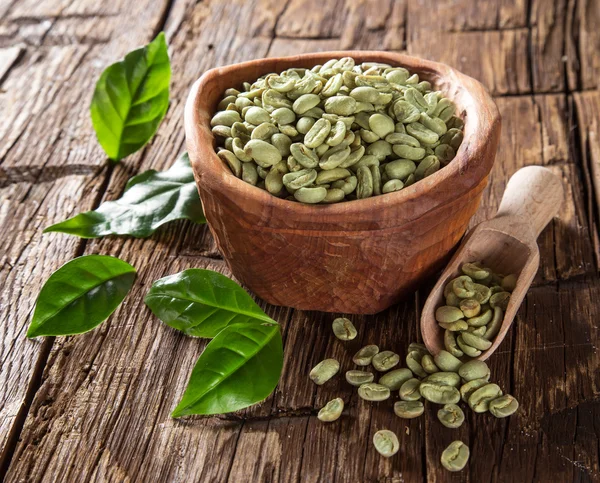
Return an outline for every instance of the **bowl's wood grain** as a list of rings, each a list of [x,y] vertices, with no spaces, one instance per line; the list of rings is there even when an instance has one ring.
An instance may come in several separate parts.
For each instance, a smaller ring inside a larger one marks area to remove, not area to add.
[[[543,229],[557,213],[564,198],[561,180],[549,169],[538,166],[529,166],[519,170],[509,180],[497,214],[493,219],[481,223],[470,232],[455,254],[429,295],[424,306],[421,317],[421,331],[424,343],[433,355],[444,349],[443,331],[435,320],[435,310],[440,306],[445,304],[443,293],[444,288],[449,281],[461,274],[461,266],[466,262],[480,261],[486,266],[498,273],[518,275],[517,284],[513,291],[499,332],[493,340],[493,345],[476,359],[486,360],[501,344],[512,324],[516,314],[538,270],[540,256],[536,240]]]
[[[236,277],[267,302],[301,309],[349,313],[375,313],[388,307],[425,278],[441,268],[451,250],[464,234],[469,220],[478,207],[496,153],[500,132],[500,117],[494,102],[480,83],[445,65],[395,53],[358,51],[345,51],[256,60],[207,71],[192,87],[185,110],[185,122],[187,145],[207,220],[221,252]],[[367,199],[323,206],[309,206],[277,198],[235,177],[215,154],[215,142],[210,129],[210,119],[225,89],[254,79],[268,72],[278,72],[293,66],[314,66],[330,58],[352,56],[358,61],[378,61],[406,67],[444,91],[456,104],[465,121],[464,140],[454,160],[435,174],[401,191]]]

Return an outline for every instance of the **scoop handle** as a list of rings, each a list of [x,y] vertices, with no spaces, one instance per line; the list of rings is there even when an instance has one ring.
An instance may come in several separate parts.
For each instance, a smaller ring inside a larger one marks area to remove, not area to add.
[[[520,169],[511,177],[506,187],[496,218],[507,216],[517,217],[529,226],[537,238],[544,228],[558,212],[564,196],[562,182],[550,169],[539,166],[528,166]]]

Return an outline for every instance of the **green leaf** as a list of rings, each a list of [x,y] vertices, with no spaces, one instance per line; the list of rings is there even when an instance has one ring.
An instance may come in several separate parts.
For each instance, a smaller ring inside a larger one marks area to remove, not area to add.
[[[145,172],[130,179],[121,198],[115,201],[104,202],[98,209],[78,214],[74,217],[46,228],[44,232],[61,232],[85,238],[94,238],[110,235],[132,235],[136,237],[148,237],[159,227],[168,222],[179,219],[188,219],[197,223],[205,223],[201,205],[188,156],[185,152],[168,171],[162,172],[151,170]]]
[[[281,333],[278,325],[271,323],[250,322],[230,325],[221,331],[208,345],[199,358],[193,370],[182,400],[172,413],[173,417],[197,414],[205,415],[226,413],[242,409],[265,399],[276,387],[281,373],[283,362],[283,355]]]
[[[169,102],[169,88],[171,69],[164,33],[162,31],[153,41],[146,46],[128,53],[123,60],[107,67],[102,74],[96,85],[90,108],[92,122],[99,142],[110,159],[118,161],[141,148],[153,137],[168,108]]]
[[[152,286],[144,301],[156,316],[166,324],[191,336],[210,338],[214,337],[224,328],[233,324],[256,322],[274,323],[238,284],[226,277],[214,271],[201,269],[189,269],[182,272],[157,280]]]
[[[42,288],[38,297],[33,317],[26,337],[72,335],[86,332],[94,328],[107,318],[117,308],[131,288],[136,276],[135,268],[118,258],[101,255],[90,255],[77,258],[65,264],[51,275]]]

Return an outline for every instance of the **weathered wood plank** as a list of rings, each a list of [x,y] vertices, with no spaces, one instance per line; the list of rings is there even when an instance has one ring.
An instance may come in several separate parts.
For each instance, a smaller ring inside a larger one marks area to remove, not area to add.
[[[102,166],[105,159],[93,137],[88,111],[88,99],[101,66],[85,61],[91,46],[68,46],[33,49],[27,48],[20,62],[13,66],[5,77],[0,98],[0,108],[4,114],[0,127],[0,227],[4,235],[0,241],[1,265],[0,271],[2,310],[0,317],[0,388],[0,467],[4,466],[12,450],[12,439],[18,432],[37,381],[34,376],[43,367],[50,341],[29,341],[24,336],[35,299],[43,283],[54,270],[81,252],[82,245],[79,239],[41,235],[44,227],[75,212],[92,208],[109,170]],[[160,8],[143,16],[144,28],[128,28],[129,38],[119,40],[111,49],[112,58],[149,39],[148,32],[160,23]],[[28,6],[27,15],[45,17],[60,14],[64,6],[61,2],[40,2]],[[25,15],[22,4],[16,5],[9,12],[13,20]],[[125,28],[125,24],[113,20],[114,28]],[[106,54],[98,50],[93,55],[103,59]],[[100,20],[99,29],[107,21]]]
[[[584,90],[593,89],[599,86],[598,78],[600,74],[600,59],[598,55],[600,48],[600,32],[598,28],[600,21],[600,4],[594,0],[569,0],[567,8],[566,23],[566,45],[565,49],[567,64],[568,85],[570,90]]]
[[[483,83],[493,95],[523,94],[531,91],[531,82],[528,58],[528,30],[523,28],[508,30],[492,31],[448,32],[443,34],[443,38],[427,30],[417,31],[411,30],[407,45],[407,53],[446,63],[475,78]],[[414,17],[409,16],[408,21],[409,28]],[[427,11],[420,13],[427,16]]]
[[[582,166],[586,182],[585,184],[588,195],[586,212],[590,223],[597,223],[600,210],[600,161],[600,145],[598,137],[600,122],[600,93],[596,92],[575,93],[573,97],[577,115],[580,146],[578,146],[582,154]],[[593,233],[593,239],[597,265],[600,265],[600,233],[596,229]]]
[[[530,17],[529,21],[531,26],[531,64],[533,88],[534,93],[547,92],[559,92],[565,90],[565,61],[564,57],[566,0],[555,1],[551,0],[532,0]]]
[[[419,31],[426,30],[430,31],[429,35],[439,36],[440,33],[455,32],[497,30],[527,27],[527,0],[508,0],[473,2],[466,0],[426,0],[417,2],[408,2],[408,23],[411,36]]]

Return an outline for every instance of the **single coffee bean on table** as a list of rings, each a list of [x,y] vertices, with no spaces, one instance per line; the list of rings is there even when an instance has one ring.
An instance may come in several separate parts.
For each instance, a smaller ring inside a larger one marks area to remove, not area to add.
[[[358,387],[364,384],[374,382],[374,376],[371,372],[356,370],[348,370],[345,375],[347,382],[354,386]]]
[[[388,458],[394,455],[398,452],[400,447],[398,438],[397,438],[396,434],[389,430],[379,430],[374,434],[373,439],[373,443],[376,450],[384,457]]]
[[[379,351],[379,347],[376,345],[367,345],[358,351],[353,357],[353,361],[356,365],[363,366],[367,366],[371,364],[373,358]]]
[[[468,461],[470,452],[468,447],[462,441],[454,441],[443,451],[440,460],[442,465],[448,470],[453,472],[460,471],[465,467]]]
[[[454,159],[463,139],[463,121],[456,114],[456,106],[439,90],[435,90],[429,82],[420,80],[418,74],[411,74],[403,67],[379,63],[357,63],[350,57],[331,60],[311,69],[299,67],[276,73],[269,73],[243,84],[240,90],[227,88],[210,123],[218,145],[218,154],[235,176],[277,197],[309,204],[327,204],[386,195],[406,188],[441,169]],[[257,181],[245,163],[254,163],[263,170],[264,183]],[[302,175],[296,180],[290,180],[286,175],[305,168],[315,170],[315,177]],[[475,266],[467,268],[475,280],[485,279],[486,269]],[[333,176],[340,185],[326,188],[328,171],[346,169]],[[503,286],[507,290],[515,284],[508,277]]]
[[[320,421],[327,422],[332,422],[337,420],[341,415],[344,408],[344,401],[340,398],[335,398],[327,403],[318,413],[317,417]]]
[[[336,337],[341,340],[346,341],[355,339],[357,335],[357,331],[354,325],[349,319],[345,318],[336,318],[332,324],[332,329]]]
[[[326,359],[315,366],[310,372],[309,377],[314,383],[318,385],[322,385],[336,375],[340,368],[340,365],[338,361],[334,359]]]

